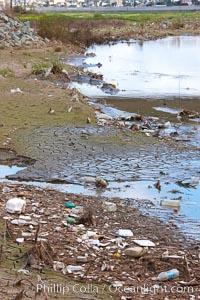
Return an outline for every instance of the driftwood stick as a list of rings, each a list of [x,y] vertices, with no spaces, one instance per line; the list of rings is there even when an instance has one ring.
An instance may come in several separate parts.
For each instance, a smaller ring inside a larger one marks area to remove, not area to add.
[[[188,275],[189,281],[191,281],[191,274],[190,273],[188,260],[186,255],[184,256],[186,267],[186,268]]]
[[[36,232],[35,237],[34,243],[37,243],[38,239],[38,237],[40,229],[40,224],[39,224]]]

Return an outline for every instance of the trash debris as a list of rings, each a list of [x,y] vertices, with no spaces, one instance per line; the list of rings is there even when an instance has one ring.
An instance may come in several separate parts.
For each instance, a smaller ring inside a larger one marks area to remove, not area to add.
[[[125,255],[131,257],[138,258],[145,254],[146,252],[147,254],[147,248],[139,247],[132,247],[125,249]]]
[[[127,229],[119,229],[117,234],[122,237],[132,237],[133,236],[133,232],[131,230]]]
[[[26,269],[20,269],[16,272],[21,273],[25,275],[30,275],[30,271]]]
[[[18,198],[11,198],[13,199],[9,199],[6,204],[6,208],[7,212],[12,213],[18,213],[20,214],[25,212],[26,205],[26,201],[24,199]]]
[[[30,232],[23,232],[22,230],[22,237],[31,237],[32,235],[32,233]]]
[[[104,210],[110,212],[115,212],[117,209],[117,207],[115,203],[106,201],[104,203]]]
[[[67,112],[70,113],[72,111],[73,107],[72,105],[71,105],[67,107]]]
[[[177,269],[173,269],[165,272],[161,272],[157,277],[158,280],[161,281],[166,281],[172,279],[173,279],[179,276],[179,271]]]
[[[77,256],[76,261],[78,262],[87,263],[88,261],[88,257],[86,256]]]
[[[19,243],[24,243],[24,238],[23,237],[21,238],[16,238],[16,242]]]
[[[137,244],[142,247],[155,247],[156,246],[155,243],[151,242],[153,241],[147,240],[133,240],[134,243]]]
[[[54,271],[59,271],[64,269],[65,268],[65,264],[63,262],[55,261],[53,263],[53,267]]]
[[[62,271],[65,272],[67,271],[69,273],[80,271],[84,270],[83,269],[83,267],[82,266],[78,266],[68,265],[65,270]]]
[[[48,112],[48,114],[54,114],[55,112],[55,110],[51,108],[50,108]]]
[[[166,250],[164,253],[163,251],[162,258],[169,258],[180,259],[184,259],[184,256],[176,255],[169,255],[169,250]]]
[[[109,265],[105,263],[103,263],[101,267],[101,271],[113,271],[114,270],[114,266]]]
[[[23,91],[19,88],[15,88],[17,89],[11,89],[10,92],[13,93],[23,93]]]
[[[158,180],[154,185],[157,190],[158,188],[158,191],[161,191],[161,187],[160,180]]]
[[[89,117],[87,117],[87,122],[86,120],[87,124],[91,124],[91,118]]]
[[[113,257],[117,259],[120,259],[121,258],[121,254],[118,252],[117,252],[113,254]]]
[[[93,213],[91,209],[87,209],[89,210],[85,211],[83,215],[78,219],[76,223],[78,224],[89,225],[95,226],[96,222],[95,221]]]
[[[75,222],[75,218],[71,217],[69,217],[65,220],[70,224],[74,224]]]
[[[185,109],[181,111],[181,113],[180,111],[178,115],[182,117],[187,117],[193,119],[194,118],[198,118],[199,117],[199,113],[195,111],[192,111],[186,110]]]
[[[11,224],[20,226],[27,225],[27,222],[24,220],[22,220],[18,219],[20,220],[14,219],[12,221],[11,219]]]
[[[5,188],[4,186],[2,190],[3,194],[10,193],[11,191],[11,189],[9,187],[5,186]]]
[[[182,180],[184,181],[179,181],[176,183],[180,186],[186,187],[187,188],[192,187],[194,188],[198,186],[199,182],[199,177],[197,176],[193,176],[195,177],[192,177],[188,179]]]
[[[164,199],[160,201],[160,205],[162,206],[166,206],[179,207],[181,206],[181,202],[182,201],[178,200]]]
[[[107,187],[107,186],[109,183],[107,179],[99,177],[98,176],[95,180],[95,183],[97,187],[102,187],[103,188]]]
[[[72,202],[65,202],[66,209],[67,208],[74,208],[77,206]]]

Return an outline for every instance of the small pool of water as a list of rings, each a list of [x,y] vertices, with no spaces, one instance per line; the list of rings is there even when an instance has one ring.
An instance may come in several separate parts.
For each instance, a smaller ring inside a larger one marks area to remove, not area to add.
[[[96,54],[92,57],[86,57],[85,61],[86,69],[104,76],[104,81],[115,84],[119,90],[117,97],[139,98],[138,97],[147,98],[181,96],[181,97],[200,96],[200,75],[199,71],[200,67],[200,58],[199,54],[200,40],[200,36],[174,36],[153,41],[140,41],[120,42],[104,45],[95,45],[89,48],[87,52]],[[103,97],[108,95],[101,90],[94,86],[87,84],[80,84],[76,83],[76,85],[85,95],[93,97]],[[103,64],[100,68],[96,65],[99,63]],[[79,60],[78,63],[83,62]]]
[[[10,166],[0,165],[0,180],[5,179],[5,177],[11,175],[15,174],[19,171],[23,170],[25,168],[14,166]]]

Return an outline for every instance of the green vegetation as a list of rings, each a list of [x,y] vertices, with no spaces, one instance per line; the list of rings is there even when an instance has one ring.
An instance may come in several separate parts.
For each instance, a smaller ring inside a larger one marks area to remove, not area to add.
[[[14,71],[10,68],[2,68],[4,69],[0,69],[0,75],[6,78],[14,77],[15,76]]]
[[[53,56],[49,61],[45,62],[40,61],[38,62],[34,62],[32,65],[32,74],[37,75],[39,75],[44,74],[45,70],[51,67],[51,72],[54,74],[58,74],[62,73],[63,67],[64,69],[65,64],[61,62],[57,56]]]
[[[39,75],[43,74],[45,70],[51,66],[49,62],[34,62],[32,65],[32,73],[35,75]]]
[[[92,13],[56,13],[36,14],[32,14],[20,15],[18,16],[21,21],[25,21],[28,20],[36,22],[40,21],[41,19],[45,19],[46,21],[61,20],[66,21],[89,20],[103,20],[107,19],[108,20],[113,19],[122,20],[133,22],[141,23],[149,21],[150,22],[160,22],[167,19],[175,20],[180,19],[196,19],[194,18],[200,19],[200,12],[158,12],[154,13],[150,12],[144,12],[140,13],[136,12],[116,13],[97,13]]]
[[[160,12],[154,13],[150,12],[138,13],[134,12],[118,13],[59,13],[37,14],[20,15],[19,18],[23,21],[30,20],[32,27],[36,28],[38,34],[43,38],[47,37],[48,39],[60,41],[64,44],[83,45],[87,47],[93,44],[99,44],[108,42],[114,40],[135,38],[138,39],[153,39],[169,35],[174,34],[174,30],[187,30],[187,32],[176,32],[176,34],[189,33],[192,29],[192,33],[199,34],[197,31],[199,27],[200,17],[200,12]],[[163,22],[165,26],[161,26]],[[169,32],[173,29],[173,33]]]

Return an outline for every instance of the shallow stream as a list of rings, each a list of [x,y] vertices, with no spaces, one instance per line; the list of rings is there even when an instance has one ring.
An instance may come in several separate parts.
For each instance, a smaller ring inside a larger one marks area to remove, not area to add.
[[[180,125],[176,115],[183,109],[200,112],[200,75],[199,71],[200,67],[200,58],[199,54],[200,40],[200,36],[179,36],[177,37],[170,37],[153,41],[134,41],[115,43],[99,46],[94,45],[87,50],[87,56],[73,60],[73,64],[80,65],[86,70],[103,75],[104,81],[115,85],[117,89],[115,95],[102,89],[100,84],[93,85],[88,82],[79,81],[74,84],[80,91],[91,99],[91,102],[98,103],[104,111],[106,113],[114,117],[118,115],[125,115],[133,113],[142,114],[146,116],[151,116],[160,117],[167,121],[172,121],[172,128],[176,128],[184,143],[191,147],[195,147],[196,151],[196,155],[192,154],[188,147],[188,153],[185,157],[181,155],[174,160],[171,160],[172,166],[168,170],[173,179],[169,180],[161,179],[162,183],[162,190],[159,192],[153,187],[153,182],[144,180],[135,182],[123,183],[121,187],[110,184],[111,190],[103,192],[103,195],[116,196],[131,198],[148,199],[152,201],[153,206],[147,210],[153,213],[160,216],[168,221],[173,210],[168,207],[162,208],[159,201],[165,198],[170,199],[181,197],[181,206],[178,212],[179,218],[182,222],[181,227],[182,231],[192,234],[200,239],[200,188],[199,184],[192,188],[187,188],[181,187],[176,185],[175,177],[185,176],[185,178],[191,178],[194,174],[198,178],[200,174],[200,118],[185,120]],[[162,153],[160,159],[160,163],[166,162],[166,153]],[[170,191],[180,191],[174,196]],[[177,219],[177,214],[171,218]],[[166,169],[166,163],[162,166]],[[190,165],[188,165],[188,160],[190,160]]]
[[[91,84],[83,80],[72,84],[87,96],[92,104],[101,106],[104,112],[113,117],[121,115],[128,116],[134,113],[158,117],[171,122],[171,127],[161,133],[166,137],[170,134],[170,130],[176,130],[180,138],[179,145],[183,146],[182,150],[161,145],[158,143],[140,146],[140,142],[133,136],[127,136],[120,132],[120,142],[113,147],[113,137],[117,134],[113,128],[100,127],[74,128],[61,127],[36,129],[31,135],[31,148],[36,157],[36,164],[25,169],[18,168],[0,167],[0,175],[1,181],[5,181],[5,176],[14,174],[18,172],[21,183],[37,185],[44,187],[49,186],[70,193],[80,193],[88,195],[115,197],[120,197],[132,202],[146,213],[152,214],[168,222],[175,222],[179,227],[181,231],[200,240],[200,185],[198,181],[200,174],[200,119],[185,120],[180,123],[177,119],[177,113],[183,109],[200,111],[200,85],[200,58],[199,53],[200,37],[182,36],[184,37],[171,37],[155,41],[132,41],[100,46],[94,46],[88,49],[87,53],[95,53],[93,57],[88,56],[70,59],[72,64],[80,65],[86,70],[102,74],[104,81],[116,85],[117,89],[115,94],[106,92],[101,89],[101,84]],[[93,178],[97,176],[107,177],[110,182],[108,188],[101,190],[97,189],[94,184],[85,184],[85,177]],[[180,201],[180,207],[165,207],[160,205],[161,200],[170,200],[173,199]],[[63,184],[51,184],[39,181],[52,179],[63,180]],[[181,185],[177,182],[191,183],[194,179],[198,182],[193,185]],[[158,179],[161,184],[161,190],[156,189],[155,184]],[[22,182],[28,178],[30,182]],[[15,175],[12,179],[17,180]]]

